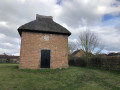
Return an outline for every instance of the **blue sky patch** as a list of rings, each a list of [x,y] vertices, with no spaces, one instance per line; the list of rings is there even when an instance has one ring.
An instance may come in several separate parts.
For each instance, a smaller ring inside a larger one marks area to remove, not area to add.
[[[57,0],[56,4],[60,5],[62,2],[62,0]]]
[[[118,18],[120,17],[120,13],[116,16],[114,16],[109,14],[105,14],[102,19],[102,22],[106,21],[111,19]]]
[[[120,0],[115,0],[118,1],[120,2]]]
[[[113,16],[109,14],[105,14],[107,15],[104,15],[101,21],[101,26],[116,26],[120,21],[120,14],[116,15],[118,16]]]
[[[110,6],[118,7],[119,5],[115,3]]]
[[[120,13],[118,16],[114,16],[106,14],[107,15],[104,15],[101,22],[101,26],[116,26],[120,21]]]

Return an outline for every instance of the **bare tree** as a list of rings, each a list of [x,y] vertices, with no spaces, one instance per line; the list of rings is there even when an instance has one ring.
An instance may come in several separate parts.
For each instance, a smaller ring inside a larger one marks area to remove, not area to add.
[[[100,45],[100,43],[99,43],[97,35],[89,30],[87,30],[82,32],[81,32],[79,36],[79,39],[78,44],[85,52],[86,59],[88,60],[88,58],[91,54],[92,56],[93,51],[95,53],[96,52],[97,53],[101,53],[99,52],[103,49],[99,47]]]
[[[76,47],[77,46],[73,43],[70,43],[69,41],[68,46],[68,54],[72,54]]]

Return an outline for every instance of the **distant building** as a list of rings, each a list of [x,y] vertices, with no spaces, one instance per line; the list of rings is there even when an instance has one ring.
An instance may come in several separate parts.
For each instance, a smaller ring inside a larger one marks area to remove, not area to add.
[[[38,15],[37,13],[36,20],[30,22],[25,24],[18,28],[18,31],[21,37],[21,44],[20,59],[19,68],[22,69],[31,69],[48,68],[54,68],[52,69],[59,68],[67,68],[68,66],[68,36],[72,34],[67,30],[67,29],[55,22],[53,20],[52,16],[46,16]]]
[[[110,53],[106,56],[120,56],[120,53],[116,53],[112,52],[114,53]]]
[[[72,53],[72,56],[75,57],[81,57],[85,56],[85,52],[81,49],[79,50],[78,50]]]
[[[107,55],[108,54],[101,53],[99,54],[97,54],[97,56],[106,57]]]
[[[19,63],[19,56],[15,56],[4,54],[2,55],[0,55],[0,63]]]

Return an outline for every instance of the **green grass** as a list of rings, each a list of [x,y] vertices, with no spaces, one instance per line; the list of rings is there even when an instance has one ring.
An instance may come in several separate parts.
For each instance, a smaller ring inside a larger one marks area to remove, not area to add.
[[[0,90],[49,90],[70,90],[120,90],[120,72],[108,71],[96,69],[83,68],[79,67],[71,67],[67,69],[48,69],[30,70],[19,70],[18,68],[18,64],[0,64]]]

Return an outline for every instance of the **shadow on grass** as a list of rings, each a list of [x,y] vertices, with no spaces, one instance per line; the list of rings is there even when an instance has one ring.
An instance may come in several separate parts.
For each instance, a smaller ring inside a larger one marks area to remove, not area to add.
[[[65,71],[67,69],[20,69],[18,70],[22,72],[33,73],[42,73],[40,74],[45,73],[56,73]]]
[[[40,73],[38,72],[43,73],[53,73],[62,72],[66,70],[71,69],[71,67],[80,68],[94,70],[98,70],[103,72],[107,72],[105,71],[116,74],[120,74],[120,71],[112,70],[108,70],[103,68],[95,67],[87,67],[73,66],[68,67],[70,68],[66,68],[58,69],[60,68],[56,69],[51,69],[47,68],[41,69],[19,69],[19,66],[17,65],[11,66],[13,67],[9,66],[9,63],[7,67],[11,67],[13,69],[18,69],[18,70],[23,72],[34,73],[32,72],[36,73]]]
[[[16,65],[11,68],[13,69],[19,69],[19,67],[20,66]]]
[[[103,68],[97,67],[87,67],[75,66],[71,66],[69,67],[74,67],[87,69],[94,70],[98,70],[103,72],[107,72],[105,71],[116,74],[120,74],[120,70],[111,70]]]
[[[116,74],[120,74],[120,71],[118,70],[111,70],[103,68],[95,67],[86,67],[86,69],[90,69],[97,70],[104,72],[108,72]]]

